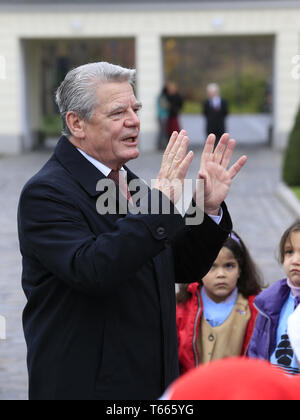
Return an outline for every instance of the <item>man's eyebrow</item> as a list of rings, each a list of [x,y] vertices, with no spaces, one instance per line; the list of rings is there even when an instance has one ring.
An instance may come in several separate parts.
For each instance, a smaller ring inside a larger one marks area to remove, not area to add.
[[[111,109],[109,113],[112,114],[125,111],[126,110],[126,106],[122,105],[117,105],[112,109]],[[138,110],[142,108],[142,103],[139,101],[137,101],[134,105],[133,107]]]
[[[109,113],[111,114],[119,112],[124,111],[126,107],[122,105],[116,105],[115,107],[111,109]]]

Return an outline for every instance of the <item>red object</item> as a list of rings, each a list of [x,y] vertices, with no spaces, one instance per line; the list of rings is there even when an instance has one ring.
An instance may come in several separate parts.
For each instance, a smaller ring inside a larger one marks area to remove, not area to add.
[[[288,376],[279,369],[274,367],[268,362],[256,359],[238,358],[230,358],[213,362],[194,369],[181,377],[170,386],[163,398],[171,400],[300,400],[300,376]]]
[[[201,296],[199,283],[193,283],[189,285],[188,291],[192,294],[190,299],[184,304],[181,303],[177,305],[177,314],[176,312],[177,323],[178,343],[180,368],[181,374],[185,373],[189,370],[196,367],[195,357],[193,349],[193,342],[194,334],[196,333],[195,339],[197,340],[199,333],[200,323],[203,312],[203,304]],[[248,298],[251,314],[251,318],[249,321],[243,345],[242,355],[246,355],[247,350],[254,331],[255,323],[257,316],[257,311],[254,305],[254,300],[256,296],[251,296]],[[199,306],[199,301],[200,303],[200,309]]]
[[[172,116],[168,118],[167,123],[167,133],[169,137],[171,136],[174,131],[176,131],[179,133],[181,129],[179,124],[178,117],[176,116]]]
[[[112,170],[111,171],[108,176],[108,178],[112,179],[119,188],[123,196],[129,201],[131,200],[131,195],[129,190],[128,185],[124,177],[120,172],[121,171]]]

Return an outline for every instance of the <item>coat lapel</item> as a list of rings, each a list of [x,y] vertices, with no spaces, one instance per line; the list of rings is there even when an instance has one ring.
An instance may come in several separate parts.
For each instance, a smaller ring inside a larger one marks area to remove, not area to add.
[[[90,196],[95,197],[99,195],[99,193],[96,189],[96,186],[99,180],[106,178],[99,170],[86,159],[66,137],[62,136],[59,141],[54,152],[55,156],[61,164],[84,189]]]
[[[94,165],[87,160],[65,136],[62,136],[59,141],[54,152],[55,156],[61,164],[91,197],[96,197],[101,194],[96,187],[99,181],[106,178],[102,172],[97,169]],[[121,214],[127,213],[127,202],[119,193],[119,188],[116,186],[116,198]],[[126,166],[123,167],[127,172],[127,179],[128,183],[133,180],[140,179]],[[118,200],[120,196],[122,200]]]

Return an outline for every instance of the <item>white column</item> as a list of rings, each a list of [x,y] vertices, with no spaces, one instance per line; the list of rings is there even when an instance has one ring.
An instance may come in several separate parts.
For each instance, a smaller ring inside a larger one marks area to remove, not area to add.
[[[280,149],[284,149],[286,146],[289,134],[293,126],[295,117],[299,104],[300,86],[299,77],[295,77],[296,72],[295,65],[293,62],[294,57],[299,55],[299,36],[298,32],[292,31],[286,31],[278,34],[275,43],[275,57],[274,80],[274,126],[273,143],[275,148]],[[300,72],[298,72],[298,76],[300,76]]]
[[[0,39],[1,74],[0,81],[0,154],[12,154],[20,152],[22,148],[21,143],[21,108],[20,103],[21,81],[20,63],[21,59],[20,54],[20,47],[19,40],[12,36]]]
[[[41,120],[41,59],[41,43],[38,41],[26,41],[22,43],[22,69],[21,73],[22,81],[22,126],[23,150],[30,150],[37,146]]]
[[[162,87],[163,79],[162,48],[161,39],[159,35],[147,34],[141,34],[137,36],[136,43],[136,57],[137,79],[137,98],[143,103],[143,107],[141,111],[141,133],[140,137],[141,151],[151,151],[156,149],[156,137],[158,128],[156,114],[156,99]]]

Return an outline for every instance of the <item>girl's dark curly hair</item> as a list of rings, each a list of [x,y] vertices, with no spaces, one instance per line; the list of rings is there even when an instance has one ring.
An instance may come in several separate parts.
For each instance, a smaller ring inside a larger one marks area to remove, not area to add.
[[[261,292],[263,285],[262,277],[247,248],[242,240],[237,233],[233,232],[233,233],[226,241],[223,246],[229,249],[233,254],[239,265],[241,273],[237,284],[238,290],[245,298],[247,298],[252,295],[256,295]],[[177,303],[185,303],[192,295],[187,291],[189,284],[181,284],[179,290],[176,296],[177,300]],[[202,280],[200,278],[199,283],[202,284]]]

